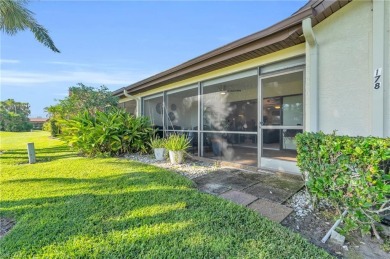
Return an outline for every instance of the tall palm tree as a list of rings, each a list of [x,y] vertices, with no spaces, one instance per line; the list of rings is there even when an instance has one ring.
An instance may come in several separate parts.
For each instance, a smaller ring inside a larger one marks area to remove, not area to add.
[[[4,32],[10,35],[15,35],[18,31],[22,31],[26,29],[30,29],[33,33],[36,39],[43,44],[55,52],[60,52],[55,46],[53,41],[50,37],[47,30],[33,18],[34,13],[27,9],[25,5],[29,0],[0,0],[0,29]]]

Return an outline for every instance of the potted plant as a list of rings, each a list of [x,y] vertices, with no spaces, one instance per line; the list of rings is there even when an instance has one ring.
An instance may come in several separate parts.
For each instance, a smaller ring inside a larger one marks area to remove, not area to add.
[[[171,164],[181,164],[184,160],[184,156],[185,150],[189,148],[190,146],[190,140],[187,136],[183,135],[171,134],[166,141],[165,146],[169,151],[169,156]]]
[[[154,151],[155,158],[160,161],[164,160],[165,148],[165,146],[166,140],[157,136],[157,137],[151,139],[150,142],[150,146]]]

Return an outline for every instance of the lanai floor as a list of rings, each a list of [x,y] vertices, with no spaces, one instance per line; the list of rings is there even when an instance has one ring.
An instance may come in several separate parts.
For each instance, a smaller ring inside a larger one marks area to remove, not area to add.
[[[252,209],[276,222],[280,222],[292,212],[292,209],[282,204],[289,198],[301,189],[305,185],[300,176],[291,175],[280,173],[255,173],[232,169],[222,169],[215,172],[193,179],[200,191],[224,198],[241,205]]]

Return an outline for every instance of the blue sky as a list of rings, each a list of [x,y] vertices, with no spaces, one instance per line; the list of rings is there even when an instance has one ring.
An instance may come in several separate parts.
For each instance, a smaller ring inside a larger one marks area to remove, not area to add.
[[[305,1],[153,1],[33,1],[26,6],[34,12],[38,22],[48,29],[51,36],[61,53],[55,53],[36,41],[30,31],[21,32],[12,37],[1,33],[1,55],[0,60],[1,70],[1,100],[12,98],[18,101],[29,102],[31,106],[31,116],[45,116],[43,108],[56,103],[55,99],[62,99],[66,96],[68,88],[80,82],[94,87],[105,84],[112,91],[167,69],[245,36],[263,29],[287,17],[304,5]]]

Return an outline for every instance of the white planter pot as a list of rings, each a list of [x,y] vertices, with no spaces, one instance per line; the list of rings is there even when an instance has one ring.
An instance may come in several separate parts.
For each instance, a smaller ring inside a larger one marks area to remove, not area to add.
[[[165,148],[154,148],[154,153],[156,160],[162,161],[163,159],[164,161]]]
[[[171,164],[181,164],[184,160],[184,151],[171,151],[170,149],[169,154],[169,156]]]

